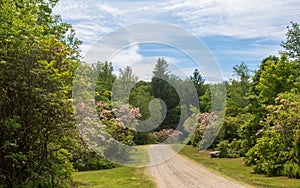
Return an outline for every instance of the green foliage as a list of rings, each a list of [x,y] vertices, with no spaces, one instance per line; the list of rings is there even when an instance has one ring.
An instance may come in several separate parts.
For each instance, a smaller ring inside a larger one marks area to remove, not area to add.
[[[243,114],[239,114],[238,118],[240,119],[240,126],[238,132],[239,138],[241,139],[242,145],[242,156],[244,156],[249,149],[253,147],[256,143],[256,140],[261,137],[261,130],[263,126],[259,123],[260,119],[258,115],[254,113],[247,113]]]
[[[96,101],[100,101],[108,103],[111,99],[112,91],[113,84],[116,79],[116,76],[112,74],[113,70],[113,67],[111,61],[110,63],[106,61],[103,63],[99,62],[93,65],[92,67],[93,71],[97,73],[97,78],[95,90],[95,99]]]
[[[152,132],[137,132],[135,139],[135,143],[138,145],[154,144],[157,144],[158,143],[158,139],[156,134]]]
[[[290,178],[296,178],[300,179],[300,164],[295,163],[291,162],[284,164],[282,172],[282,175],[286,176]]]
[[[211,108],[212,104],[211,99],[211,93],[209,85],[205,85],[205,89],[206,88],[204,93],[203,95],[199,97],[199,101],[200,111],[204,113],[207,112],[211,112]]]
[[[129,100],[131,105],[132,105],[139,108],[140,109],[141,117],[142,115],[141,120],[145,120],[151,117],[151,114],[149,108],[150,103],[154,98],[155,97],[151,96],[151,83],[142,81],[139,81],[134,87],[132,90],[130,94],[130,98]]]
[[[234,139],[240,138],[239,137],[239,130],[241,126],[242,122],[242,119],[238,116],[234,117],[230,116],[228,116],[224,118],[224,121],[220,131],[218,137],[220,140],[228,140],[230,142]]]
[[[163,122],[161,126],[155,130],[160,130],[166,128],[171,128],[175,129],[177,124],[178,124],[179,118],[177,114],[177,110],[176,108],[180,102],[178,94],[174,87],[170,83],[176,84],[175,83],[179,80],[177,77],[168,74],[168,64],[166,60],[162,58],[159,58],[157,62],[153,71],[153,76],[151,82],[151,94],[156,98],[160,98],[166,105],[166,109],[162,109],[161,114],[165,114],[166,112],[166,117]]]
[[[205,92],[205,89],[204,80],[201,75],[199,71],[197,70],[199,69],[195,69],[193,73],[193,76],[190,76],[190,78],[194,85],[196,89],[198,96],[199,97],[203,96]]]
[[[226,113],[232,116],[235,116],[240,112],[246,107],[247,103],[246,97],[248,93],[250,84],[250,71],[247,65],[243,63],[239,65],[236,65],[233,67],[234,71],[234,75],[236,75],[236,79],[231,79],[229,85],[227,85],[227,106]]]
[[[210,112],[220,113],[224,113],[223,112],[226,106],[226,92],[227,94],[226,88],[227,82],[221,82],[223,83],[210,84],[209,87],[209,93],[208,91],[209,96],[207,97],[211,98],[206,102],[208,102],[206,108],[209,106],[210,106]]]
[[[271,56],[262,61],[260,68],[255,74],[252,79],[252,83],[249,82],[249,74],[241,74],[244,72],[249,72],[243,64],[239,66],[235,66],[234,69],[239,78],[236,80],[232,80],[228,87],[228,105],[226,109],[226,117],[218,138],[222,141],[216,148],[221,151],[223,157],[244,156],[247,151],[250,150],[247,154],[247,164],[253,165],[256,172],[271,175],[280,175],[284,163],[292,158],[295,158],[293,148],[291,141],[295,139],[291,132],[287,131],[293,129],[291,127],[284,132],[280,133],[277,127],[288,127],[287,122],[295,122],[298,117],[291,112],[283,112],[287,108],[283,104],[279,105],[279,98],[275,98],[280,96],[286,99],[291,103],[284,103],[289,106],[298,97],[281,94],[290,91],[297,91],[299,75],[299,66],[297,62],[291,62],[283,55],[279,58]],[[272,156],[280,156],[282,160],[273,159]],[[276,107],[272,106],[266,107],[277,102]],[[273,144],[270,148],[265,142]],[[271,133],[273,129],[277,131],[273,134]],[[286,143],[280,147],[281,142]]]
[[[168,63],[163,58],[159,58],[153,72],[151,83],[139,81],[130,68],[120,69],[118,79],[113,73],[112,62],[99,62],[91,66],[79,62],[79,42],[75,37],[75,33],[70,24],[62,23],[59,16],[52,16],[52,9],[58,1],[25,0],[21,1],[1,1],[0,18],[0,127],[0,159],[0,186],[17,187],[70,187],[73,166],[79,170],[93,170],[114,167],[112,163],[106,160],[103,156],[111,156],[127,160],[132,147],[119,147],[121,143],[128,146],[161,142],[168,139],[172,142],[180,141],[183,132],[173,129],[178,128],[192,134],[189,138],[192,145],[202,148],[212,144],[211,141],[219,131],[218,116],[210,111],[221,112],[225,104],[222,97],[226,92],[222,86],[226,85],[227,93],[226,117],[217,141],[217,149],[221,151],[221,157],[238,157],[246,155],[246,163],[254,167],[255,172],[272,176],[283,175],[298,179],[300,175],[300,102],[299,91],[300,85],[299,46],[299,24],[293,23],[288,29],[286,41],[282,43],[284,50],[280,58],[271,56],[263,60],[259,69],[252,78],[248,67],[243,63],[233,67],[236,78],[224,83],[205,85],[200,73],[197,68],[189,79],[182,80],[168,72]],[[91,143],[101,146],[92,151],[84,144],[75,126],[73,104],[76,108],[75,113],[84,119],[76,125],[91,136]],[[156,128],[157,132],[135,132],[142,126],[150,126]],[[75,71],[81,65],[79,77],[73,82]],[[140,126],[137,119],[142,115],[142,120],[150,120],[146,123]],[[197,108],[199,101],[194,99],[194,88],[197,93],[196,99],[200,99],[200,114]],[[96,106],[97,118],[91,116],[92,108]],[[80,96],[76,102],[71,99],[74,93]],[[153,100],[158,97],[167,105],[165,110],[161,101]],[[71,91],[75,85],[80,91]],[[188,109],[189,105],[195,106],[195,109]],[[127,106],[128,98],[131,106]],[[188,84],[191,80],[193,87]],[[97,77],[93,84],[93,77]]]
[[[296,80],[299,76],[300,71],[299,66],[297,62],[290,62],[283,54],[280,59],[277,60],[279,61],[268,60],[265,65],[264,70],[261,74],[259,82],[256,88],[259,92],[259,95],[262,101],[263,102],[267,104],[273,104],[275,99],[279,93],[282,93],[290,90],[295,87]]]
[[[259,68],[252,77],[248,68],[244,63],[233,67],[236,78],[226,82],[227,96],[227,103],[224,123],[220,131],[217,140],[213,143],[218,143],[216,149],[221,151],[220,157],[242,157],[246,155],[246,164],[254,167],[255,172],[275,176],[283,175],[291,177],[298,178],[300,153],[300,132],[299,121],[300,117],[299,88],[300,84],[299,47],[299,24],[292,22],[292,27],[288,27],[287,40],[281,44],[285,49],[279,58],[275,56],[270,56],[262,60],[261,64]],[[200,97],[200,110],[206,112],[210,112],[210,108],[215,108],[214,103],[221,94],[214,91],[218,84],[211,84],[205,91],[204,95]],[[203,130],[192,119],[187,119],[185,126],[185,131],[195,130],[194,135],[189,138],[192,145],[197,146],[201,145]],[[187,126],[189,124],[194,126]]]
[[[24,0],[18,1],[1,1],[0,18],[1,22],[0,33],[0,108],[1,144],[0,156],[1,160],[0,169],[0,184],[10,187],[19,186],[50,186],[54,187],[67,186],[70,182],[70,175],[72,171],[71,153],[77,146],[77,137],[70,98],[72,93],[72,81],[78,62],[79,52],[78,47],[80,43],[76,38],[71,25],[61,22],[59,16],[51,16],[52,10],[57,1]]]
[[[119,75],[113,85],[113,91],[112,89],[113,95],[113,100],[111,101],[116,102],[122,104],[127,104],[130,96],[130,93],[133,87],[134,87],[138,80],[138,77],[133,74],[132,69],[128,66],[126,66],[124,70],[120,69],[119,70]]]
[[[299,61],[300,53],[300,28],[298,23],[291,22],[291,27],[289,26],[287,27],[288,31],[286,34],[286,41],[282,42],[281,46],[285,49],[284,50],[283,52],[288,56],[286,57],[293,59],[291,60]]]
[[[299,153],[297,145],[298,145],[300,118],[299,114],[300,108],[299,94],[293,93],[285,93],[279,95],[276,99],[276,105],[269,106],[270,111],[267,117],[264,122],[260,122],[264,125],[265,129],[262,137],[257,140],[257,144],[246,154],[246,164],[254,166],[255,172],[260,173],[264,173],[271,176],[277,176],[283,173],[284,175],[291,174],[298,171],[297,165],[291,165],[291,163],[295,164],[299,164]],[[290,169],[294,167],[296,169]]]
[[[86,152],[84,157],[82,161],[78,162],[77,160],[73,167],[79,171],[100,170],[101,169],[110,169],[116,166],[111,162],[107,160],[102,156],[101,156],[95,152],[91,151],[87,152]]]
[[[199,147],[201,140],[202,142],[203,135],[203,131],[201,130],[201,126],[197,126],[195,130],[193,135],[191,137],[189,141],[191,145],[195,147]]]
[[[187,138],[189,142],[187,143],[196,147],[196,146],[201,148],[203,147],[210,146],[211,142],[215,139],[211,139],[211,137],[215,137],[218,131],[216,128],[219,128],[217,118],[219,117],[213,113],[200,113],[196,111],[197,110],[192,108],[193,113],[185,122],[183,126],[184,126],[185,131],[186,131],[191,134],[191,136]]]
[[[253,94],[258,95],[259,93],[259,91],[257,91],[256,87],[258,84],[260,80],[262,72],[264,71],[266,67],[269,63],[267,62],[276,62],[280,59],[278,57],[274,56],[270,56],[266,58],[265,58],[262,60],[258,70],[256,71],[255,72],[252,78],[251,88],[250,89]]]
[[[284,145],[281,140],[279,136],[274,131],[270,131],[268,136],[263,137],[259,139],[258,140],[256,145],[247,152],[246,157],[246,163],[247,165],[251,165],[254,167],[254,171],[257,173],[262,173],[266,174],[270,176],[276,176],[281,175],[281,172],[283,168],[284,163],[287,161],[288,155],[288,151],[282,150],[284,147]]]
[[[219,157],[224,158],[235,158],[242,157],[244,152],[243,149],[243,140],[239,140],[235,139],[233,141],[229,143],[227,140],[221,141],[217,146],[216,150],[220,151],[220,153]]]

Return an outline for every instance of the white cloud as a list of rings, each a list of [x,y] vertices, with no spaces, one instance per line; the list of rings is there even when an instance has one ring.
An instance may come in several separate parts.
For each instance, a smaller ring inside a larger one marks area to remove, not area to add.
[[[110,14],[110,15],[117,16],[121,14],[123,14],[127,11],[122,10],[118,8],[113,7],[107,4],[100,4],[102,5],[97,4],[96,5],[99,9],[104,11]]]
[[[200,36],[215,35],[226,35],[243,38],[260,37],[264,37],[276,39],[282,39],[286,28],[290,21],[297,21],[300,16],[300,2],[296,0],[281,1],[277,0],[267,0],[263,1],[257,0],[248,1],[232,0],[187,0],[149,1],[112,1],[104,0],[100,1],[92,0],[62,0],[54,11],[62,15],[63,19],[70,20],[75,20],[88,19],[98,25],[112,29],[115,29],[122,25],[126,25],[144,21],[164,21],[176,24],[189,29]],[[101,32],[106,34],[107,30]]]
[[[134,45],[119,51],[115,54],[114,55],[109,61],[113,62],[115,66],[120,67],[126,67],[124,66],[129,65],[138,62],[142,60],[142,56],[138,53],[139,48],[138,45]]]
[[[134,75],[138,76],[139,80],[150,81],[152,77],[153,73],[152,72],[154,68],[155,64],[155,62],[153,58],[144,58],[140,61],[130,65],[131,69],[132,67],[133,73]]]
[[[150,57],[142,57],[140,60],[128,65],[132,68],[134,75],[138,76],[139,80],[150,81],[153,75],[153,72],[155,65],[157,62],[158,58],[162,58],[158,56],[152,56]],[[175,64],[175,62],[178,60],[171,57],[164,57],[167,62],[168,62],[169,66],[169,71],[173,74],[177,75],[178,76],[182,76],[177,74],[176,70],[178,70],[178,68]],[[173,67],[175,66],[176,68]]]
[[[248,1],[232,0],[170,0],[162,1],[156,0],[152,1],[144,0],[135,1],[123,0],[117,0],[113,1],[105,0],[60,0],[54,12],[61,15],[63,20],[72,23],[77,33],[78,38],[83,41],[82,47],[84,55],[90,47],[110,32],[123,26],[146,21],[160,21],[175,24],[195,34],[199,37],[212,36],[228,36],[243,39],[247,38],[254,39],[253,44],[246,49],[227,48],[223,47],[217,48],[215,52],[221,54],[221,56],[243,57],[244,60],[252,59],[259,59],[272,54],[276,55],[280,46],[266,44],[263,42],[256,45],[255,42],[258,38],[267,41],[280,41],[284,40],[286,28],[290,21],[299,21],[300,15],[300,4],[299,0],[289,0],[285,1],[273,0],[267,0],[263,1],[257,0]],[[120,67],[125,66],[127,64],[146,60],[140,52],[138,46],[132,46],[127,49],[122,50],[112,58],[113,63]],[[157,38],[168,38],[171,32],[167,30],[163,31],[163,28],[150,28],[154,33],[159,30],[158,35],[164,32],[163,36],[157,36]],[[119,50],[112,46],[103,50],[108,54],[112,54]],[[123,44],[130,45],[133,41],[129,37]],[[173,37],[173,40],[183,39],[179,32],[178,37]],[[152,65],[145,64],[143,68],[150,69]],[[93,54],[91,51],[89,56],[93,55],[97,58],[96,50]],[[145,28],[140,28],[142,36]],[[184,72],[190,71],[188,66]],[[169,61],[176,61],[170,59]]]
[[[194,0],[188,1],[175,1],[164,8],[167,10],[181,18],[188,25],[191,30],[199,35],[226,35],[243,38],[259,37],[263,37],[277,39],[282,39],[285,31],[285,26],[292,20],[296,21],[300,16],[300,2],[295,0],[284,1],[272,0],[261,1],[259,0],[246,1],[234,0],[202,0],[200,1]]]

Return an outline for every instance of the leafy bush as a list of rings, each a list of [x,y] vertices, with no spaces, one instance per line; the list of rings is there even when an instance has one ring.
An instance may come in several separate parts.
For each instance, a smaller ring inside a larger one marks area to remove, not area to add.
[[[254,167],[254,171],[257,173],[262,173],[271,176],[277,176],[281,175],[281,172],[285,163],[288,161],[289,155],[289,151],[285,151],[284,149],[285,147],[278,134],[275,133],[275,131],[269,131],[269,134],[259,139],[258,138],[257,144],[246,153],[246,164]]]
[[[38,187],[47,188],[52,188],[51,183],[49,179],[42,177],[44,178],[40,177],[42,178],[36,179],[34,181],[30,181],[26,183],[23,187],[26,188]]]
[[[232,117],[229,116],[229,117],[224,118],[224,122],[222,126],[218,135],[218,137],[222,140],[227,140],[232,143],[233,139],[239,138],[238,131],[240,128],[241,124],[243,124],[243,122],[241,120],[240,116]]]
[[[223,140],[225,141],[221,141],[217,146],[216,150],[220,151],[219,157],[223,158],[228,157],[228,149],[229,145],[228,147],[229,143],[228,140]]]
[[[184,129],[189,133],[193,135],[189,137],[186,139],[191,139],[187,142],[189,143],[195,147],[202,147],[206,149],[207,147],[205,146],[209,146],[213,143],[210,142],[213,141],[215,137],[218,132],[218,128],[219,128],[217,119],[219,119],[217,115],[213,113],[203,113],[195,112],[185,121],[184,125]]]
[[[137,132],[135,139],[135,143],[138,145],[153,144],[154,144],[158,143],[156,134],[155,134],[151,132],[145,132],[147,133],[141,132]]]
[[[268,107],[269,112],[265,120],[260,122],[264,130],[261,131],[262,137],[258,139],[256,145],[252,148],[249,151],[246,155],[246,164],[254,166],[254,171],[258,173],[263,173],[270,176],[287,175],[291,177],[297,177],[299,168],[297,165],[299,160],[299,145],[300,115],[300,106],[299,95],[293,92],[287,92],[289,93],[280,94],[275,100],[276,104]]]
[[[99,155],[95,152],[89,152],[85,154],[84,158],[79,161],[76,161],[74,164],[74,168],[79,171],[100,170],[101,169],[110,169],[115,167],[115,165],[111,162],[107,160],[103,157]]]
[[[282,175],[287,176],[291,178],[296,178],[300,179],[300,164],[292,163],[294,162],[291,162],[284,164],[284,166],[282,170]]]
[[[191,145],[195,147],[199,147],[200,141],[202,140],[203,134],[203,133],[200,126],[197,126],[193,135],[191,136],[190,141]]]
[[[220,151],[220,153],[219,157],[224,158],[234,158],[241,157],[243,153],[243,142],[242,140],[238,140],[234,139],[230,144],[228,141],[229,140],[222,141],[218,144],[216,150]]]
[[[100,101],[96,102],[98,114],[102,124],[103,130],[100,134],[96,134],[92,135],[95,144],[100,151],[107,158],[114,161],[118,161],[120,160],[125,161],[129,159],[129,154],[132,148],[128,146],[131,146],[135,145],[134,141],[136,133],[136,128],[138,125],[138,121],[137,119],[141,116],[138,108],[134,108],[128,105],[119,104],[115,104],[114,108],[108,103],[103,103]],[[90,130],[88,133],[90,145],[93,145],[91,137],[89,134]],[[94,127],[90,125],[89,127],[92,131]],[[97,140],[101,140],[101,142],[97,143]],[[97,131],[101,130],[101,127]],[[104,138],[102,140],[98,138]]]

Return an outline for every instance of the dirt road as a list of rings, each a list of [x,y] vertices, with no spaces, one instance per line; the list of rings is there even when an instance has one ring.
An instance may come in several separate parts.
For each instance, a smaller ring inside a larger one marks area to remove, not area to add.
[[[150,159],[151,160],[147,167],[148,170],[151,176],[153,176],[159,188],[243,188],[244,186],[219,176],[218,176],[196,164],[178,155],[166,145],[153,145],[149,147]]]

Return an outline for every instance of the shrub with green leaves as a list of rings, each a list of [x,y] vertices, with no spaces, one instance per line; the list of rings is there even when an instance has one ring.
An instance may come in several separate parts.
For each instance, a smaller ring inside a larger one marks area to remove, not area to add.
[[[136,136],[135,137],[135,143],[138,145],[153,144],[154,144],[158,143],[158,139],[156,134],[152,132],[137,132]]]
[[[218,117],[216,114],[212,113],[200,113],[194,110],[192,111],[194,111],[192,115],[186,120],[183,126],[184,126],[185,131],[192,135],[187,138],[187,139],[190,144],[196,147],[206,147],[205,149],[213,143],[211,143],[217,135],[219,127],[220,127],[218,123]]]
[[[296,178],[300,179],[300,164],[295,163],[291,162],[284,164],[282,171],[282,175],[287,176],[291,178]]]
[[[222,141],[217,145],[216,150],[220,151],[220,153],[219,157],[226,158],[233,158],[242,157],[244,152],[243,147],[243,140],[240,140],[234,139],[230,144],[227,140],[223,141]]]
[[[74,168],[79,171],[99,170],[102,169],[110,169],[115,167],[115,165],[111,162],[107,160],[102,156],[101,156],[95,152],[91,151],[86,151],[84,157],[78,161],[74,161]]]
[[[299,164],[299,147],[300,113],[300,103],[299,94],[292,92],[288,92],[280,95],[276,99],[276,104],[268,107],[269,113],[265,120],[260,123],[265,127],[262,131],[262,137],[258,139],[256,145],[252,148],[249,151],[246,155],[246,164],[254,167],[255,172],[262,173],[272,176],[286,175],[292,177],[298,177]]]
[[[289,159],[289,151],[284,149],[285,147],[285,143],[283,143],[280,137],[274,130],[270,130],[265,136],[259,139],[258,140],[256,145],[247,152],[246,157],[246,164],[249,165],[253,166],[255,172],[258,173],[262,173],[271,176],[277,176],[281,175],[281,172],[283,168],[283,166]]]
[[[70,175],[72,171],[71,154],[77,146],[77,138],[78,134],[74,121],[71,100],[72,94],[72,82],[75,70],[79,62],[79,44],[71,25],[61,22],[60,17],[52,15],[52,8],[56,5],[57,0],[42,1],[38,0],[25,0],[19,1],[7,0],[0,3],[0,75],[0,141],[0,186],[4,184],[8,187],[21,187],[27,185],[31,187],[45,187],[50,186],[55,187],[66,186],[70,185]]]

